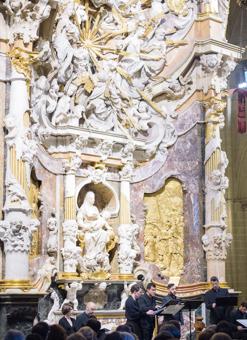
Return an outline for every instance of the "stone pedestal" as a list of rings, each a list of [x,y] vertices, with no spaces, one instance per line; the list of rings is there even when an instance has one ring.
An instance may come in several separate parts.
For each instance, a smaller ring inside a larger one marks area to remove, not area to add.
[[[33,324],[33,321],[37,314],[38,306],[38,300],[43,296],[40,294],[24,294],[0,294],[0,325],[1,323],[0,332],[0,336],[1,340],[9,329],[14,329],[22,331],[26,335],[29,333]]]

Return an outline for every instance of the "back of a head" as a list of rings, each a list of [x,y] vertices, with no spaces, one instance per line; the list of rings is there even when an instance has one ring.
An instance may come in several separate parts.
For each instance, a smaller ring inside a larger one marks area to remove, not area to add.
[[[67,335],[65,331],[60,325],[54,324],[55,325],[51,325],[49,329],[46,340],[65,340],[67,339]]]
[[[177,320],[169,320],[169,324],[173,324],[176,328],[177,327],[178,330],[181,331],[181,326],[179,321]]]
[[[97,339],[96,334],[89,326],[83,326],[85,327],[81,327],[78,332],[79,333],[83,335],[87,340],[95,340]]]
[[[105,340],[121,340],[123,339],[120,332],[115,331],[113,332],[112,332],[106,335]]]
[[[42,322],[39,322],[35,325],[32,327],[32,329],[31,333],[39,334],[43,340],[47,338],[46,337],[48,333],[49,329],[49,325],[45,322],[41,321]]]
[[[170,332],[163,330],[165,331],[163,331],[154,338],[154,340],[168,340],[173,338],[172,334]]]
[[[199,335],[198,340],[207,340],[211,339],[211,338],[215,333],[216,332],[212,329],[206,329],[202,331]]]
[[[100,321],[99,321],[95,318],[90,318],[87,322],[87,326],[91,328],[91,329],[97,333],[98,333],[101,328],[101,324]]]
[[[232,339],[228,334],[221,332],[217,333],[215,333],[211,338],[210,340],[230,340]]]
[[[166,324],[160,329],[160,333],[163,333],[165,331],[169,332],[172,336],[173,337],[177,338],[178,340],[181,336],[180,331],[174,324],[169,323],[167,324]]]
[[[24,335],[21,331],[15,330],[9,330],[6,334],[4,338],[4,340],[25,340],[25,336]]]
[[[231,323],[227,321],[223,320],[219,322],[216,327],[216,333],[225,333],[232,337],[235,326]]]
[[[128,325],[124,324],[123,325],[119,325],[116,329],[116,331],[121,332],[133,333],[132,332],[131,326],[130,328]]]
[[[86,340],[86,339],[82,334],[78,333],[73,333],[75,334],[71,334],[71,335],[67,337],[67,340]]]
[[[43,339],[39,334],[35,333],[32,333],[26,336],[26,340],[43,340]]]
[[[127,332],[120,332],[123,340],[135,340],[134,336]]]

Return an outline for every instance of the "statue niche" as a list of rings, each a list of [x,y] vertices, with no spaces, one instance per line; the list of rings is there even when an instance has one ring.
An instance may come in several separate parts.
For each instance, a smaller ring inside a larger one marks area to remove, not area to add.
[[[145,255],[145,260],[158,266],[162,274],[168,277],[175,276],[179,276],[183,273],[184,261],[184,230],[183,207],[183,197],[182,184],[176,178],[171,178],[167,180],[165,185],[157,192],[150,194],[145,194],[144,199],[144,203],[146,207],[146,219],[144,235]]]
[[[104,185],[89,185],[89,184],[82,188],[78,196],[78,202],[82,201],[77,214],[78,234],[80,245],[82,249],[82,256],[79,262],[79,270],[83,273],[109,273],[111,268],[109,257],[109,253],[116,245],[117,238],[112,228],[108,222],[111,214],[107,207],[109,208],[108,204],[111,198],[110,189],[103,190]]]

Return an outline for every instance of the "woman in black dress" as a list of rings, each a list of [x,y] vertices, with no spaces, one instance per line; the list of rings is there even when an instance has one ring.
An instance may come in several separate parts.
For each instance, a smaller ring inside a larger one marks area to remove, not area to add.
[[[75,322],[75,319],[71,317],[71,316],[73,309],[71,305],[69,304],[64,304],[62,307],[62,314],[64,315],[59,321],[59,325],[63,327],[67,334],[68,335],[69,335],[75,332],[74,326]]]

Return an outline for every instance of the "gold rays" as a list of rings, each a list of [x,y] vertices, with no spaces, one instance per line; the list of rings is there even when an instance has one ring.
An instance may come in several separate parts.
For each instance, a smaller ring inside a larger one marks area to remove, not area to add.
[[[87,19],[81,28],[76,18],[75,19],[77,25],[80,31],[80,41],[82,45],[88,52],[93,63],[98,70],[99,68],[99,60],[103,60],[116,59],[118,56],[124,53],[112,47],[107,46],[108,41],[118,35],[126,33],[126,30],[122,29],[115,31],[103,33],[100,27],[100,23],[102,15],[102,7],[97,13],[95,17],[96,10],[92,9],[89,5],[88,0],[86,0],[84,4],[85,8],[85,11],[87,15]],[[112,10],[113,15],[119,19],[120,14],[116,15],[116,9]],[[111,58],[107,57],[106,53],[112,53]],[[117,20],[121,22],[123,28],[123,21]]]

